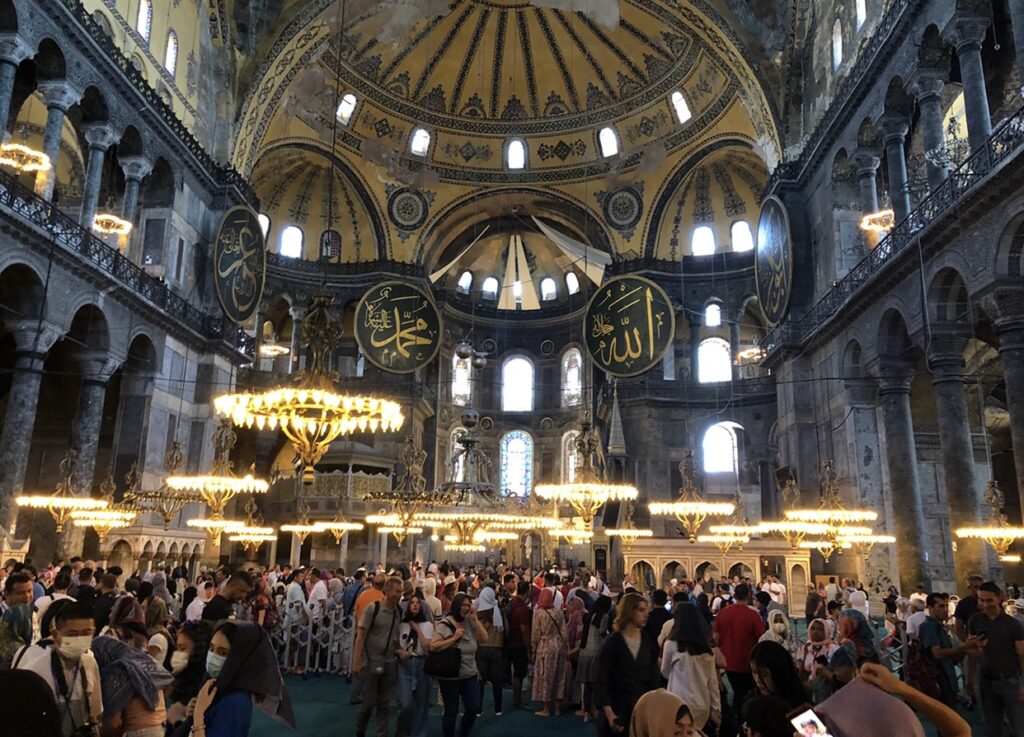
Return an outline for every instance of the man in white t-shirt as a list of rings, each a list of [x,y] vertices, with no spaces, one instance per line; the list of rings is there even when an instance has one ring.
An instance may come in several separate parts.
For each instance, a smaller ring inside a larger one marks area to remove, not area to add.
[[[912,613],[907,617],[906,626],[908,637],[915,640],[918,636],[918,631],[921,625],[925,620],[927,616],[925,601],[918,599],[911,599],[910,604],[910,609]]]
[[[773,602],[781,606],[786,607],[786,586],[779,580],[777,576],[772,575],[767,578],[766,590]]]

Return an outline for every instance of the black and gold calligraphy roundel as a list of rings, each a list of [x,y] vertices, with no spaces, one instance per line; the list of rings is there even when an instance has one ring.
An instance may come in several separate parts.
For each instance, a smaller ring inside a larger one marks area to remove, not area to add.
[[[222,218],[212,250],[214,289],[226,317],[233,322],[240,324],[248,320],[255,312],[263,295],[266,271],[266,253],[262,229],[255,213],[245,206],[234,206]]]
[[[769,196],[762,204],[757,233],[755,260],[755,279],[758,299],[764,315],[771,326],[777,326],[786,316],[792,295],[793,277],[793,245],[787,212],[781,200],[774,196]]]
[[[627,275],[612,279],[599,288],[589,301],[585,317],[585,344],[596,366],[614,376],[621,377],[635,376],[649,370],[659,362],[673,341],[675,320],[673,308],[667,295],[657,284],[643,277]]]
[[[440,347],[441,331],[441,319],[436,306],[430,297],[417,287],[403,282],[389,281],[371,288],[361,299],[356,309],[354,324],[355,337],[361,351],[369,361],[380,368],[393,373],[410,373],[428,364],[435,356]]]

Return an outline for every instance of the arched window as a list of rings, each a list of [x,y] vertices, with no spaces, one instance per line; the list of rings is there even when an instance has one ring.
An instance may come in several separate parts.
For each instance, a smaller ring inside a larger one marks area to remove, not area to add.
[[[528,358],[521,356],[512,356],[505,361],[502,368],[502,410],[506,412],[529,412],[533,410],[534,376],[534,368],[532,363]]]
[[[677,90],[671,94],[671,102],[676,114],[678,120],[680,124],[687,122],[692,116],[691,112],[681,91]]]
[[[458,280],[456,289],[459,293],[468,294],[471,288],[473,280],[473,276],[471,272],[467,270],[461,274]]]
[[[840,68],[843,58],[843,46],[842,25],[840,20],[836,19],[833,26],[832,37],[832,59],[834,71]]]
[[[175,75],[177,55],[178,55],[178,40],[174,30],[168,32],[164,61],[164,67],[173,79]]]
[[[136,30],[141,37],[148,43],[150,38],[152,19],[152,5],[151,0],[140,0],[139,10],[137,15]]]
[[[298,227],[294,225],[290,225],[285,227],[281,233],[280,239],[279,250],[280,255],[289,258],[300,258],[303,254],[303,248],[304,238],[303,231]]]
[[[413,132],[410,141],[410,152],[414,155],[422,157],[426,156],[430,147],[431,137],[430,133],[426,130],[422,128],[416,128]]]
[[[715,239],[713,230],[708,226],[698,226],[693,232],[691,242],[691,253],[696,256],[711,255],[715,253],[716,249]]]
[[[732,368],[731,353],[729,343],[721,338],[714,337],[703,340],[698,346],[698,383],[709,383],[730,381],[732,377]]]
[[[466,406],[470,404],[472,393],[471,368],[471,358],[461,358],[453,354],[452,374],[451,385],[451,400],[453,404]]]
[[[512,288],[513,298],[516,305],[522,305],[523,292],[522,281],[517,279],[513,283]]]
[[[557,295],[557,286],[555,280],[550,277],[546,277],[541,280],[541,299],[547,301],[555,299]]]
[[[865,22],[867,15],[866,0],[856,0],[856,28],[858,32]]]
[[[339,232],[330,228],[322,233],[320,239],[320,258],[329,261],[337,261],[341,255],[341,236]]]
[[[598,140],[602,156],[606,158],[616,155],[619,149],[618,138],[613,128],[609,127],[601,128],[598,136]]]
[[[499,284],[497,278],[491,276],[486,278],[483,282],[481,291],[483,298],[490,300],[497,299],[498,288]]]
[[[577,468],[579,464],[579,459],[576,444],[580,432],[576,430],[572,430],[565,433],[562,438],[561,457],[561,483],[565,484],[574,482],[576,477]]]
[[[523,431],[515,430],[507,433],[503,436],[500,445],[500,467],[501,489],[502,493],[523,497],[529,495],[532,489],[533,451],[533,441],[531,436]]]
[[[706,326],[713,328],[721,326],[721,306],[715,302],[707,305],[705,309],[704,320]]]
[[[468,433],[467,429],[463,427],[457,427],[452,432],[450,438],[450,445],[449,458],[453,459],[454,466],[453,471],[453,481],[458,482],[465,482],[465,455],[461,454],[462,447],[458,442],[460,438]]]
[[[580,286],[579,281],[575,273],[570,272],[565,275],[565,279],[568,295],[574,295],[580,291]]]
[[[561,366],[561,402],[563,407],[577,406],[582,402],[583,386],[582,355],[578,348],[572,347],[563,354]]]
[[[506,155],[508,168],[514,170],[524,169],[526,163],[526,147],[522,140],[514,139],[508,143]]]
[[[731,227],[731,235],[733,251],[737,252],[753,251],[754,245],[752,231],[748,222],[741,220],[734,223]]]
[[[262,233],[265,239],[268,235],[270,227],[270,220],[268,216],[263,213],[259,213],[257,218],[261,228]]]
[[[732,422],[720,422],[708,428],[705,432],[702,440],[703,468],[706,473],[727,473],[736,474],[738,470],[738,441],[737,430],[742,430],[741,426]]]
[[[336,113],[338,121],[343,125],[347,125],[351,119],[353,113],[355,109],[357,102],[355,95],[351,93],[346,93],[340,100]]]

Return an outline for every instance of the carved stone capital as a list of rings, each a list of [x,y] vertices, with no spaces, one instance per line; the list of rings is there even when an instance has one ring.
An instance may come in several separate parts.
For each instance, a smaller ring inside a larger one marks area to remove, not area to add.
[[[107,350],[81,350],[75,354],[75,358],[81,366],[84,381],[97,384],[106,384],[110,377],[120,364],[118,360],[111,356]]]
[[[855,169],[858,176],[875,176],[880,165],[880,152],[870,149],[859,148],[854,151],[850,159]]]
[[[909,129],[909,122],[905,116],[896,114],[886,114],[881,117],[878,122],[878,127],[882,133],[884,142],[887,145],[894,143],[902,146]]]
[[[1012,286],[1001,286],[993,289],[979,298],[979,303],[984,312],[995,322],[997,329],[1000,322],[1016,319],[1024,318],[1024,288]]]
[[[943,39],[957,50],[958,54],[972,48],[980,51],[988,27],[991,23],[991,16],[985,12],[983,8],[976,10],[960,10],[950,21],[941,34]]]
[[[66,113],[70,107],[79,102],[82,97],[82,93],[66,80],[43,80],[38,83],[37,90],[42,96],[47,109],[56,108]]]
[[[106,123],[91,123],[84,127],[85,138],[90,148],[105,151],[118,140],[118,136],[112,127]]]
[[[8,321],[5,326],[14,339],[17,353],[37,353],[44,355],[65,332],[57,326],[45,321],[40,322],[34,319]]]
[[[878,371],[878,385],[879,393],[883,396],[891,394],[909,394],[915,373],[914,368],[915,362],[897,356],[881,356]]]
[[[34,55],[35,51],[28,42],[16,33],[2,33],[0,36],[0,61],[15,66]]]
[[[135,156],[126,156],[119,159],[125,178],[137,181],[141,181],[144,178],[152,171],[153,165],[146,157],[139,155]]]
[[[948,81],[948,73],[935,69],[919,68],[910,79],[907,90],[916,97],[920,103],[930,98],[938,99]]]
[[[969,336],[960,332],[937,332],[932,334],[928,348],[927,362],[934,381],[953,380],[962,380],[965,368],[964,352],[967,346]]]

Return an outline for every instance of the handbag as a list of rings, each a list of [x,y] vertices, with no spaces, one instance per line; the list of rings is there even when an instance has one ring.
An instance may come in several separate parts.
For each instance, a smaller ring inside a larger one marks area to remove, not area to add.
[[[457,645],[453,644],[441,650],[431,650],[427,655],[424,664],[424,672],[430,677],[445,679],[458,679],[461,666],[461,651]],[[440,622],[449,627],[454,635],[455,629],[447,620]]]

